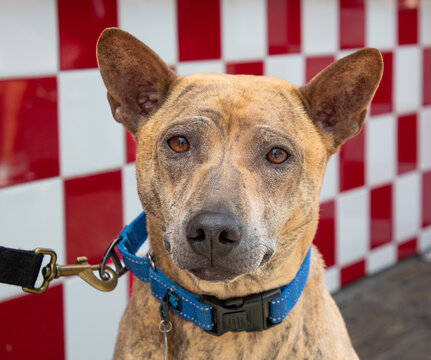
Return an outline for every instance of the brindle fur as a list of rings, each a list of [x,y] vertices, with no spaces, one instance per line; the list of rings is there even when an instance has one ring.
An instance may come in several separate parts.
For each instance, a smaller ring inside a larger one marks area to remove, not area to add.
[[[195,294],[206,294],[224,298],[248,295],[285,285],[293,279],[313,241],[318,222],[320,190],[327,161],[343,142],[360,131],[370,102],[380,81],[383,66],[380,53],[374,49],[364,49],[336,62],[318,75],[307,85],[300,88],[278,78],[213,74],[197,74],[178,78],[155,53],[131,35],[118,29],[106,29],[98,41],[98,59],[114,118],[125,125],[137,142],[136,165],[139,197],[147,214],[149,239],[158,265],[169,278]],[[173,329],[169,334],[169,359],[356,359],[344,322],[336,305],[324,285],[323,277],[324,265],[318,250],[313,247],[310,274],[304,292],[295,307],[281,324],[271,329],[256,333],[227,333],[219,337],[211,336],[193,324],[172,314]],[[226,268],[237,275],[233,280],[201,281],[187,270],[195,266],[209,266],[195,255],[185,239],[184,228],[194,213],[208,209],[226,209],[238,218],[243,228],[242,251],[230,253],[225,262]],[[136,280],[133,287],[133,295],[121,322],[114,359],[161,359],[163,354],[163,340],[159,330],[158,302],[150,293],[149,285]],[[268,163],[266,153],[275,146],[286,148],[291,155],[288,162],[279,166]],[[167,145],[167,139],[179,135],[187,136],[191,149],[185,153],[174,153]]]

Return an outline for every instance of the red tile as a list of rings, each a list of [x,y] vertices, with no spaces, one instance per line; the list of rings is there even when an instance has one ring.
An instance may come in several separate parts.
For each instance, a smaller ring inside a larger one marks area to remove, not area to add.
[[[411,114],[407,115],[401,116],[398,119],[398,145],[397,149],[398,153],[398,174],[402,174],[416,169],[417,155],[417,123],[416,114]]]
[[[393,56],[392,52],[384,52],[382,53],[384,65],[384,69],[382,78],[376,93],[375,94],[371,104],[370,111],[371,115],[375,115],[392,112],[393,106],[392,94],[393,84]]]
[[[423,227],[425,227],[431,225],[431,171],[429,171],[422,174],[422,223]]]
[[[399,261],[411,256],[415,255],[417,252],[417,239],[415,238],[398,245],[398,259]]]
[[[177,11],[179,58],[180,61],[185,61],[211,59],[218,59],[221,57],[220,0],[208,0],[204,1],[196,0],[177,0]]]
[[[331,201],[320,204],[320,216],[318,228],[314,241],[314,243],[317,247],[323,256],[325,263],[326,267],[332,267],[335,263],[335,201]]]
[[[57,0],[58,4],[58,19],[59,35],[60,57],[60,66],[61,70],[79,69],[86,68],[97,68],[96,54],[95,50],[98,37],[106,27],[117,27],[117,0]]]
[[[339,40],[341,49],[361,48],[365,46],[365,13],[364,0],[340,0],[339,25]]]
[[[425,48],[423,51],[423,104],[426,105],[431,105],[431,48]]]
[[[263,63],[264,62],[261,61],[257,62],[235,63],[230,63],[226,64],[226,72],[229,74],[240,74],[259,75],[263,75]]]
[[[90,263],[98,263],[106,248],[115,236],[121,231],[123,222],[122,215],[121,170],[99,174],[91,176],[71,179],[65,181],[66,240],[67,262],[72,263],[77,256],[84,256],[88,257]]]
[[[127,131],[126,132],[126,161],[129,163],[134,162],[136,159],[136,143],[132,135]]]
[[[129,284],[128,292],[129,298],[131,298],[133,289],[134,276],[130,272],[126,275],[128,276]]]
[[[55,77],[9,80],[0,81],[0,187],[51,177],[59,175],[59,158],[57,100],[57,85]]]
[[[398,44],[402,45],[411,44],[416,44],[418,39],[418,9],[417,9],[419,1],[403,0],[398,0]]]
[[[272,55],[276,54],[293,53],[299,53],[301,50],[301,0],[268,0],[267,5],[268,38],[268,53]]]
[[[65,358],[64,334],[63,305],[63,294],[62,285],[57,285],[49,288],[45,293],[38,295],[26,295],[4,302],[0,302],[1,325],[0,328],[0,359],[5,360],[36,359],[34,360],[59,360]]]
[[[374,249],[377,247],[392,241],[392,184],[373,189],[370,192],[370,204],[371,208],[370,211],[371,215],[370,230],[370,249]]]
[[[322,70],[329,65],[334,62],[335,59],[334,56],[323,56],[321,57],[310,57],[306,58],[306,82],[308,82],[316,75]]]
[[[365,260],[361,260],[361,261],[355,263],[341,269],[341,286],[344,286],[365,276]]]
[[[365,144],[365,133],[366,129],[364,128],[358,135],[348,140],[341,148],[339,152],[339,179],[340,191],[344,191],[359,187],[364,185],[365,171],[364,160],[365,156],[365,152],[364,148]]]

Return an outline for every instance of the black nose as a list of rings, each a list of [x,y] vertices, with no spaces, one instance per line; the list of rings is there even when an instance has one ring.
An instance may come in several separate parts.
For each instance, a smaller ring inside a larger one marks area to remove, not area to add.
[[[187,239],[191,246],[193,251],[210,259],[212,266],[216,259],[225,255],[241,242],[241,230],[234,216],[229,213],[222,213],[205,211],[199,213],[192,218],[189,223],[186,230],[187,234]]]

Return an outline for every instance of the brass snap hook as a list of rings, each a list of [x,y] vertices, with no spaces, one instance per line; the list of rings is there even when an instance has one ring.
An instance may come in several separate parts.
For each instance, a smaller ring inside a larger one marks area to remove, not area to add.
[[[116,287],[119,277],[115,271],[108,266],[104,266],[100,279],[94,273],[95,271],[99,272],[101,265],[92,265],[88,264],[88,259],[85,257],[78,257],[73,265],[56,265],[57,257],[56,252],[51,249],[36,248],[35,250],[35,254],[50,255],[50,262],[42,269],[43,281],[42,285],[38,288],[21,288],[26,292],[37,294],[43,293],[48,287],[50,282],[54,279],[67,276],[78,276],[92,286],[101,291],[111,291]]]
[[[73,265],[56,266],[56,274],[55,278],[67,276],[72,276],[76,275],[95,288],[99,290],[104,292],[111,291],[116,287],[118,281],[118,277],[114,270],[109,267],[105,267],[102,279],[99,279],[93,272],[99,272],[100,265],[89,265],[86,257],[79,257],[75,259],[75,264]]]

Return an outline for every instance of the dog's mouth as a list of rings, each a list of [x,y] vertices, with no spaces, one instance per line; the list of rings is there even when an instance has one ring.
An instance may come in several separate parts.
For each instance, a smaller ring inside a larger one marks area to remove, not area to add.
[[[212,267],[198,268],[186,270],[197,278],[201,280],[212,281],[217,281],[228,282],[243,274],[234,272],[221,267],[211,266]],[[263,258],[259,266],[260,267],[267,263],[272,256],[272,252],[271,254],[267,253]]]
[[[218,281],[227,282],[232,280],[238,276],[238,274],[222,268],[218,267],[208,267],[204,268],[200,268],[187,270],[197,278],[201,280],[210,281]]]

